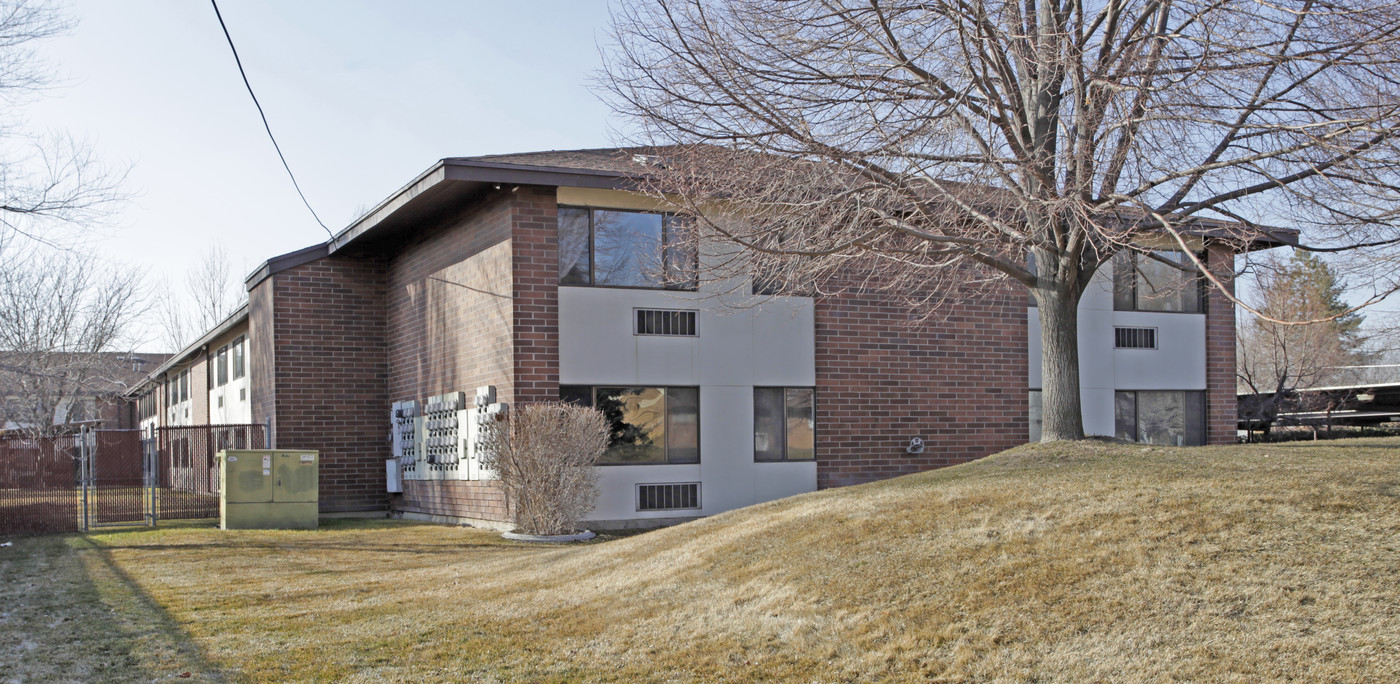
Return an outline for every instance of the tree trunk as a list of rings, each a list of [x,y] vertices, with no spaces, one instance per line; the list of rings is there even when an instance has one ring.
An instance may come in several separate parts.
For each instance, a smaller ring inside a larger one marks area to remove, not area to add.
[[[1084,439],[1080,383],[1077,316],[1078,298],[1074,291],[1038,290],[1036,294],[1041,332],[1042,442]]]

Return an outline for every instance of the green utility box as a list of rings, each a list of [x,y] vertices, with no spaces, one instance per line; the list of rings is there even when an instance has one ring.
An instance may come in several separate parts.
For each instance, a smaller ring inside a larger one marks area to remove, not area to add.
[[[318,525],[318,452],[285,450],[227,450],[219,452],[220,470],[220,517],[222,529],[315,529]]]

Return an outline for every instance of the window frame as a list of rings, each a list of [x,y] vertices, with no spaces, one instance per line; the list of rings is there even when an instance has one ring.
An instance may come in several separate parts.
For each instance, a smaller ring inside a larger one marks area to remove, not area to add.
[[[595,465],[601,467],[628,466],[669,466],[700,465],[703,456],[700,408],[700,387],[684,385],[636,385],[614,384],[590,385],[560,383],[560,402],[573,403],[564,399],[563,393],[566,388],[588,388],[589,408],[597,408],[597,394],[599,389],[630,390],[662,389],[665,404],[663,408],[663,460],[635,462],[607,461],[601,460],[606,456],[606,452]],[[671,448],[670,439],[672,415],[671,410],[671,390],[694,390],[696,399],[695,448],[696,456],[694,461],[671,461]],[[609,443],[609,450],[613,445]]]
[[[584,287],[604,289],[619,289],[694,292],[698,290],[699,272],[699,255],[697,250],[692,266],[692,281],[683,287],[664,283],[660,286],[628,285],[603,285],[597,283],[596,264],[596,247],[595,212],[600,211],[653,215],[661,216],[661,250],[660,261],[664,271],[670,262],[667,256],[669,231],[672,221],[681,216],[673,212],[559,204],[557,210],[580,210],[585,212],[587,217],[587,261],[588,283],[563,283],[556,264],[556,278],[560,287]],[[664,274],[663,281],[668,278],[670,274]]]
[[[1170,311],[1141,308],[1139,292],[1137,263],[1139,259],[1148,258],[1142,252],[1125,249],[1109,260],[1112,266],[1111,291],[1114,311],[1177,315],[1181,314],[1202,315],[1208,313],[1208,292],[1206,288],[1205,279],[1199,272],[1182,270],[1182,274],[1191,277],[1195,284],[1197,307],[1197,311]],[[1119,287],[1122,280],[1119,268],[1125,262],[1129,266],[1131,275],[1129,296],[1131,300],[1131,308],[1119,308]],[[1187,255],[1186,251],[1178,249],[1154,249],[1149,252]],[[1198,259],[1205,261],[1206,254],[1196,253]]]
[[[239,380],[246,376],[247,372],[246,353],[246,335],[240,335],[231,344],[230,363],[231,367],[230,372],[230,376],[231,380]]]
[[[215,357],[215,387],[222,387],[228,384],[229,378],[228,358],[230,345],[224,345],[217,350]]]
[[[780,441],[782,454],[781,458],[760,458],[755,439],[753,443],[753,463],[814,463],[818,461],[817,437],[817,405],[816,390],[814,386],[777,386],[755,385],[753,389],[753,404],[754,414],[753,433],[756,438],[758,429],[758,395],[760,391],[778,390],[781,394],[783,413],[782,420],[778,422],[781,429]],[[812,435],[812,456],[808,458],[792,458],[789,453],[788,425],[787,410],[790,391],[809,391],[811,397]]]
[[[1028,443],[1036,443],[1040,441],[1043,433],[1043,388],[1028,388],[1028,410],[1027,414],[1028,424]]]
[[[1133,398],[1133,444],[1149,444],[1155,446],[1177,446],[1157,444],[1150,442],[1143,442],[1138,439],[1142,429],[1141,416],[1141,393],[1177,393],[1183,395],[1182,416],[1185,424],[1181,427],[1184,434],[1189,432],[1191,420],[1188,412],[1191,401],[1188,395],[1198,395],[1199,400],[1200,444],[1183,443],[1181,447],[1205,446],[1209,441],[1209,420],[1208,391],[1203,390],[1155,389],[1114,389],[1114,436],[1118,439],[1119,427],[1117,410],[1120,394],[1131,394]]]

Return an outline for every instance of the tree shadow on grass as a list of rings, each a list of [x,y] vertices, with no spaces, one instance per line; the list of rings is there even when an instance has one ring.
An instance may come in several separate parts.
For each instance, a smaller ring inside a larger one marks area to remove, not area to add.
[[[88,575],[101,600],[113,614],[123,635],[132,645],[132,652],[146,668],[166,677],[180,677],[187,672],[201,680],[224,681],[224,675],[206,656],[189,634],[180,627],[164,607],[157,602],[111,557],[112,550],[96,544],[86,537],[70,537],[70,545],[81,556]]]
[[[18,540],[0,555],[0,669],[7,673],[6,681],[147,681],[179,677],[188,671],[190,680],[223,681],[225,677],[163,609],[102,549],[81,535],[56,535]]]

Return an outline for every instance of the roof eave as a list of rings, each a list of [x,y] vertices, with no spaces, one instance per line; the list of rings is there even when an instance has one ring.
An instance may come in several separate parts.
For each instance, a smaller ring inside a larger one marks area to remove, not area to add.
[[[223,335],[241,323],[247,321],[249,312],[249,304],[245,303],[237,310],[195,341],[170,357],[123,393],[125,395],[131,395],[149,383],[154,382],[159,376],[180,365],[214,340]]]
[[[611,189],[636,189],[638,178],[610,171],[480,161],[467,159],[447,158],[440,161],[377,205],[362,217],[334,236],[327,244],[329,254],[366,240],[394,218],[410,210],[430,211],[440,204],[447,204],[458,198],[470,195],[491,184],[554,186]]]

